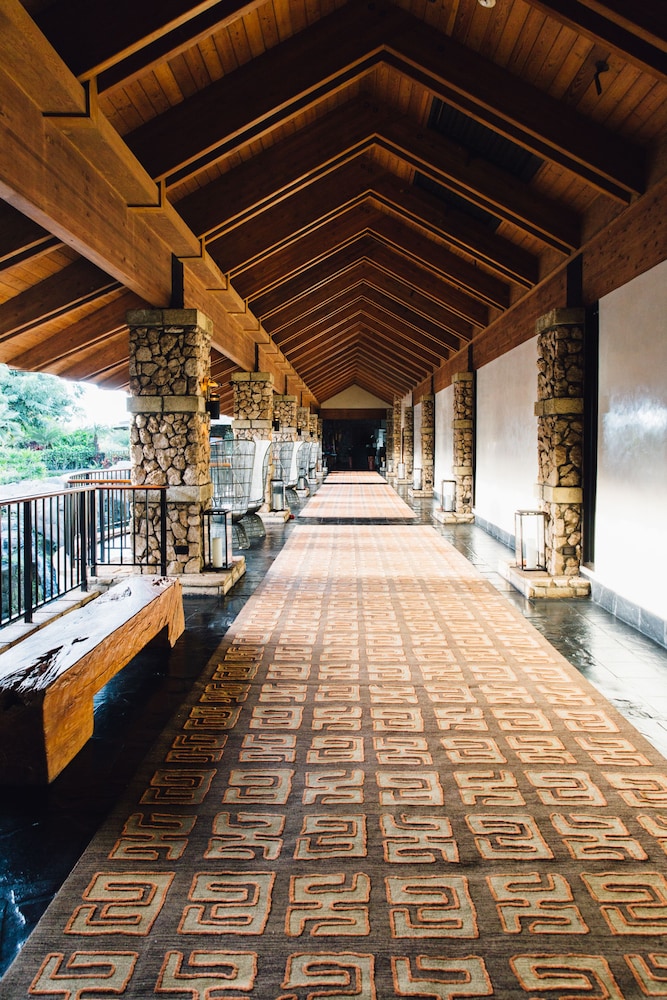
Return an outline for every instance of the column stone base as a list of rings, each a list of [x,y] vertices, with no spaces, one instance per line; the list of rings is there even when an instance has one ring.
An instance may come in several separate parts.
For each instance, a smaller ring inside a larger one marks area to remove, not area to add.
[[[434,519],[440,523],[447,524],[465,524],[474,523],[476,516],[472,513],[458,513],[454,511],[444,511],[440,508],[436,508],[433,513]]]
[[[539,598],[555,599],[570,598],[585,598],[590,597],[591,590],[590,581],[582,576],[551,576],[546,571],[530,570],[522,570],[514,564],[501,562],[498,567],[499,574],[528,599]]]

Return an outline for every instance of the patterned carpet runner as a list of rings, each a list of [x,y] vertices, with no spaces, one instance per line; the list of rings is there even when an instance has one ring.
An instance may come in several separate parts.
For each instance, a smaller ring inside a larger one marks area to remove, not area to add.
[[[401,520],[414,521],[415,513],[398,495],[379,474],[373,472],[365,473],[345,473],[340,472],[330,474],[319,489],[297,515],[302,520],[347,520],[380,522]]]
[[[404,997],[545,1000],[630,1000],[667,995],[667,764],[468,562],[427,525],[299,524],[168,730],[156,745],[125,800],[87,850],[0,986],[1,997],[122,998],[177,997],[199,1000],[387,1000]]]

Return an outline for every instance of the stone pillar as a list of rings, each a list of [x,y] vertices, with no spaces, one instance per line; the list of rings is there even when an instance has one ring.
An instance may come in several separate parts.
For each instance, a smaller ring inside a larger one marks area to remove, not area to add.
[[[398,476],[398,466],[402,461],[402,403],[400,398],[396,397],[394,400],[394,449],[393,455],[394,461],[394,476]]]
[[[231,375],[234,397],[233,423],[235,436],[240,439],[254,439],[271,440],[273,416],[274,379],[272,373],[258,372],[238,372]]]
[[[280,430],[272,432],[274,441],[296,441],[297,437],[297,397],[290,395],[275,395],[273,402],[273,412],[274,420],[278,421]]]
[[[205,380],[209,374],[211,326],[209,319],[196,310],[146,310],[130,310],[127,320],[130,331],[130,393],[132,482],[138,485],[167,486],[167,571],[170,575],[201,572],[203,565],[202,536],[202,512],[210,506],[212,491],[210,475],[210,419],[206,410]],[[148,505],[149,536],[140,555],[145,555],[147,564],[159,571],[160,507],[157,498]],[[144,516],[137,504],[137,517]]]
[[[473,487],[473,451],[474,429],[474,372],[459,372],[454,374],[452,379],[454,391],[453,444],[453,475],[456,481],[456,514],[472,519]]]
[[[435,399],[433,395],[423,396],[422,398],[421,444],[422,464],[422,495],[427,496],[433,496],[434,483],[435,424]]]
[[[386,413],[385,459],[386,468],[385,473],[387,477],[393,474],[395,469],[394,462],[394,412],[393,408],[387,408]]]
[[[406,406],[403,411],[403,461],[405,465],[405,480],[412,483],[414,468],[414,410],[413,406]]]
[[[553,577],[574,577],[579,575],[581,556],[582,512],[583,378],[584,369],[583,340],[584,309],[554,309],[537,321],[538,347],[538,400],[534,406],[538,421],[538,490],[542,509],[547,515],[545,528],[547,573]]]
[[[297,435],[299,431],[302,440],[306,441],[310,441],[310,411],[309,407],[297,406],[296,417]]]

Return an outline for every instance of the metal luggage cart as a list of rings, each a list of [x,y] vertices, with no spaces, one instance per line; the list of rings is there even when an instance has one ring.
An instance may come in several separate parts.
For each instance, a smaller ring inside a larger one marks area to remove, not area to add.
[[[213,439],[211,443],[210,473],[213,486],[213,507],[231,510],[234,523],[239,520],[249,511],[255,450],[255,441],[232,439]]]

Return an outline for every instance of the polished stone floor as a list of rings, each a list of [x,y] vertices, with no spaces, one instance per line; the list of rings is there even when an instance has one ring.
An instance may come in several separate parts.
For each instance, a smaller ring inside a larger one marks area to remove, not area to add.
[[[186,634],[168,656],[157,650],[145,650],[101,692],[96,705],[96,727],[93,739],[52,785],[45,789],[3,789],[0,817],[0,976],[10,962],[115,801],[120,796],[141,759],[217,647],[224,632],[263,577],[297,521],[263,526],[259,518],[245,519],[236,531],[236,545],[246,557],[247,574],[225,598],[185,597]],[[498,561],[512,558],[508,549],[474,525],[433,526],[458,549],[667,757],[667,651],[588,601],[529,601],[513,589],[497,572]],[[418,515],[415,523],[431,523],[432,502],[413,502],[404,494]],[[292,509],[296,512],[300,501],[291,493]]]

